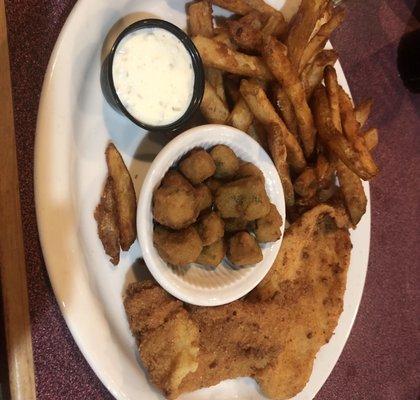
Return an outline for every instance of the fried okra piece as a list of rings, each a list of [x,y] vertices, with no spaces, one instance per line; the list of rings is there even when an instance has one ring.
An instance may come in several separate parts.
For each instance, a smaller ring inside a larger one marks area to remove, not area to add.
[[[224,222],[216,212],[210,212],[199,219],[197,226],[197,230],[199,234],[204,246],[210,245],[218,240],[223,237],[224,233]]]
[[[209,188],[204,184],[200,184],[195,187],[195,191],[197,202],[199,212],[200,212],[207,209],[211,207],[213,200],[212,194]]]
[[[255,232],[256,240],[263,243],[268,242],[272,242],[276,241],[280,239],[281,233],[282,219],[275,205],[271,203],[269,213],[265,216],[261,218],[256,220],[256,225]]]
[[[213,175],[216,170],[216,166],[214,161],[210,154],[203,149],[196,149],[190,153],[187,157],[180,162],[179,168],[183,175],[193,184],[198,184],[202,182]]]
[[[213,159],[215,163],[216,167],[215,177],[217,178],[226,179],[231,178],[235,175],[239,168],[239,159],[232,150],[228,146],[224,145],[216,145],[210,152],[210,154]]]
[[[221,238],[212,244],[208,246],[204,246],[200,255],[196,261],[198,263],[204,265],[216,267],[221,263],[223,259],[226,254],[226,249],[227,247],[225,241]]]
[[[254,264],[258,263],[263,260],[263,256],[262,251],[254,237],[246,231],[242,231],[237,233],[229,239],[229,243],[228,247],[227,256],[231,263],[237,266],[242,266]]]
[[[197,260],[202,250],[202,242],[196,229],[192,226],[178,231],[172,231],[161,226],[155,226],[153,234],[153,241],[160,255],[164,261],[175,266],[184,266]]]
[[[223,182],[220,180],[213,177],[205,181],[205,185],[209,188],[212,194],[214,195],[219,187],[222,186]]]
[[[194,188],[191,184],[181,173],[177,171],[172,169],[167,172],[163,178],[161,182],[161,186],[163,187],[168,186],[172,186],[176,187],[181,188],[187,191],[192,191],[195,189]]]
[[[262,180],[262,182],[265,182],[264,176],[261,170],[252,163],[250,162],[243,162],[245,163],[241,163],[237,172],[236,175],[237,178],[252,177],[256,177]]]
[[[198,213],[197,201],[194,190],[187,190],[184,188],[176,186],[160,186],[155,192],[153,198],[153,216],[156,221],[162,225],[175,229],[181,229],[190,225],[196,221]]]
[[[270,202],[266,192],[264,184],[259,178],[253,177],[239,179],[223,185],[216,191],[215,202],[217,208],[220,212],[222,218],[241,218],[250,221],[260,218],[268,214],[270,207]]]

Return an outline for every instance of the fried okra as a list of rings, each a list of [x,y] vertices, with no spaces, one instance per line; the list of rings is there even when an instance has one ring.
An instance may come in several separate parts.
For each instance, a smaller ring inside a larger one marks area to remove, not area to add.
[[[233,181],[221,186],[216,192],[215,201],[216,206],[223,218],[241,218],[250,221],[260,218],[268,214],[270,207],[270,202],[266,192],[264,184],[260,178],[252,177],[243,178]]]
[[[242,231],[237,233],[229,239],[229,243],[228,247],[227,256],[231,263],[237,266],[242,266],[254,264],[258,263],[263,260],[263,256],[262,251],[254,237],[246,231]]]
[[[271,203],[269,213],[265,216],[261,218],[256,220],[255,236],[258,242],[272,242],[276,241],[280,239],[281,233],[282,219],[275,205]]]
[[[203,245],[208,246],[215,242],[219,239],[223,237],[224,233],[224,222],[216,212],[210,212],[199,219],[197,226],[197,230],[203,243]]]
[[[202,182],[213,175],[216,170],[216,166],[214,161],[210,154],[203,149],[198,149],[193,151],[183,160],[179,163],[179,168],[182,173],[190,182],[194,184],[198,184]]]
[[[191,226],[182,230],[172,231],[161,226],[155,226],[153,234],[153,241],[162,259],[170,264],[177,266],[184,266],[197,260],[202,250],[202,242],[195,228]]]
[[[223,185],[223,182],[220,180],[213,177],[205,181],[205,185],[209,188],[212,194],[215,194],[218,188]]]
[[[236,175],[237,178],[252,177],[256,177],[262,180],[263,184],[265,181],[264,176],[260,169],[257,167],[252,163],[248,162],[243,162],[245,163],[241,163],[237,172]]]
[[[216,145],[210,152],[210,154],[213,159],[216,166],[216,170],[215,175],[216,178],[226,179],[231,178],[235,175],[239,168],[239,160],[235,153],[228,146],[224,145]]]
[[[169,170],[162,179],[161,184],[162,187],[167,186],[173,186],[184,189],[184,190],[188,191],[192,191],[195,189],[194,188],[188,180],[179,172],[175,170]]]
[[[204,265],[216,267],[221,263],[223,259],[226,254],[226,245],[223,237],[212,244],[208,246],[204,246],[199,256],[196,261],[198,263]]]
[[[204,184],[200,184],[195,187],[195,191],[197,202],[199,212],[200,212],[207,209],[211,207],[213,200],[212,194],[209,188]]]

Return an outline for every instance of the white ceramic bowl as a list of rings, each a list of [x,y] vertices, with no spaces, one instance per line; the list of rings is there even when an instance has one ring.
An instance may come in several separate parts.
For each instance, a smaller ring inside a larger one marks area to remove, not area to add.
[[[230,147],[242,160],[254,163],[264,174],[267,193],[272,203],[275,204],[284,222],[285,221],[285,206],[283,190],[278,174],[270,158],[260,145],[246,134],[234,128],[223,125],[203,125],[189,130],[179,135],[163,148],[152,163],[144,181],[139,198],[137,214],[137,231],[145,263],[157,282],[166,290],[174,296],[188,303],[203,306],[214,306],[228,303],[242,297],[254,288],[264,277],[272,266],[280,247],[284,231],[284,223],[281,229],[282,233],[281,239],[275,242],[262,245],[263,259],[260,263],[250,266],[238,268],[231,268],[225,260],[215,269],[206,268],[197,264],[192,264],[184,268],[178,268],[172,267],[162,260],[153,244],[153,227],[152,204],[153,190],[158,187],[167,170],[192,148],[201,147],[207,149],[219,144],[224,144]]]

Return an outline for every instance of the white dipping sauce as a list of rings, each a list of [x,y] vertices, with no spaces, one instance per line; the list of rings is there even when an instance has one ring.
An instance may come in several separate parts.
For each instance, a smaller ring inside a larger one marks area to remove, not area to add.
[[[139,121],[154,126],[162,126],[176,121],[186,112],[192,99],[195,76],[190,55],[183,43],[174,35],[165,29],[157,28],[143,28],[128,34],[119,44],[114,55],[113,68],[113,80],[118,97],[129,113]]]

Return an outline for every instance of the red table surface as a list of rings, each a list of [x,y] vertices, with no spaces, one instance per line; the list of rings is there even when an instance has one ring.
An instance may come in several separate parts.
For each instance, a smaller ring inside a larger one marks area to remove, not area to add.
[[[356,102],[368,97],[375,99],[374,113],[368,124],[379,128],[381,142],[374,154],[382,172],[371,184],[372,206],[372,236],[369,266],[363,299],[352,332],[337,365],[316,398],[327,399],[414,400],[420,396],[420,344],[419,337],[420,327],[419,262],[420,256],[419,231],[420,117],[420,96],[412,94],[405,89],[399,78],[396,63],[398,42],[403,33],[419,26],[419,22],[411,16],[416,0],[347,0],[345,4],[348,11],[347,21],[334,36],[332,43],[341,56],[341,62]],[[88,365],[69,333],[54,297],[46,270],[38,238],[34,201],[33,160],[36,119],[42,82],[50,55],[58,35],[75,0],[6,0],[9,36],[21,197],[28,280],[37,394],[39,400],[76,399],[112,399],[110,395]]]

